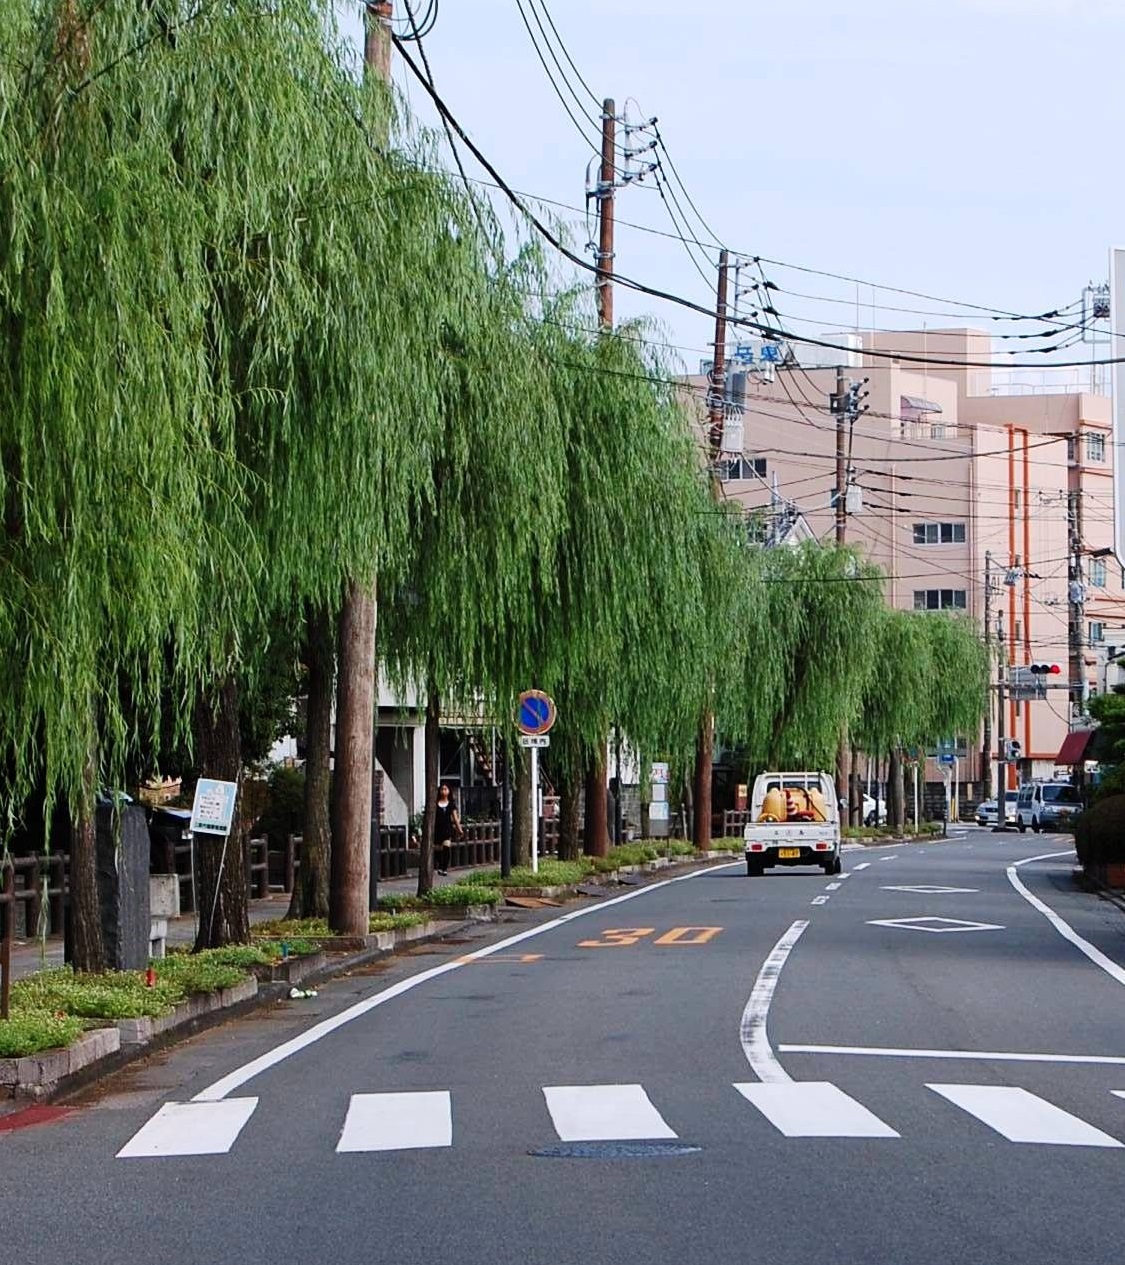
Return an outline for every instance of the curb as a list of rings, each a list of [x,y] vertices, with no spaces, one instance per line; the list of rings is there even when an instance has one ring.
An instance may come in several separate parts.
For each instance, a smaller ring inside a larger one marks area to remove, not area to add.
[[[1073,876],[1077,885],[1085,890],[1098,895],[1125,912],[1125,893],[1109,887],[1088,875],[1082,867],[1076,867],[1073,871]]]
[[[323,952],[288,960],[284,976],[262,981],[252,975],[238,985],[209,994],[196,994],[179,1003],[171,1015],[155,1018],[144,1017],[120,1020],[82,1035],[68,1047],[0,1061],[0,1113],[12,1100],[45,1103],[75,1092],[141,1058],[266,1005],[288,999],[288,989],[297,983],[316,983],[390,957],[400,949],[443,939],[478,925],[477,920],[437,922],[369,936],[367,948],[333,958]]]

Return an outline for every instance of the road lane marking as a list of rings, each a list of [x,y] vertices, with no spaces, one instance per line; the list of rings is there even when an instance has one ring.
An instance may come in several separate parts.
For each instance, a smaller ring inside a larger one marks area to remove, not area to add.
[[[861,1104],[833,1084],[826,1082],[791,1082],[783,1084],[735,1084],[734,1088],[750,1102],[786,1137],[835,1137],[896,1138],[901,1136]]]
[[[842,884],[839,882],[834,882],[826,885],[825,891],[829,892],[839,890]]]
[[[360,1094],[352,1095],[339,1141],[336,1148],[337,1153],[377,1152],[448,1147],[452,1145],[451,1095],[448,1091]]]
[[[860,871],[864,870],[870,866],[871,862],[865,862],[858,864],[854,867],[855,871]]]
[[[741,1018],[740,1027],[740,1039],[743,1051],[755,1075],[764,1083],[789,1083],[791,1079],[781,1066],[769,1044],[767,1029],[768,1014],[781,971],[791,951],[809,925],[807,919],[794,922],[774,946],[760,970]]]
[[[1078,1118],[1022,1088],[1005,1086],[929,1084],[929,1088],[1013,1142],[1109,1148],[1122,1148],[1122,1143]]]
[[[252,1079],[312,1045],[358,1018],[429,981],[558,928],[574,920],[647,895],[671,885],[693,880],[697,877],[741,865],[741,860],[696,870],[690,873],[659,881],[596,904],[577,909],[484,947],[462,958],[424,970],[352,1005],[227,1074],[194,1096],[193,1103],[222,1101],[229,1094]]]
[[[921,916],[912,918],[868,920],[867,925],[879,926],[898,929],[932,933],[951,933],[996,930],[1005,929],[1003,925],[991,924],[933,916]]]
[[[892,861],[897,858],[894,856],[886,856],[878,859],[885,862]]]
[[[607,929],[601,933],[601,938],[579,941],[577,947],[588,948],[627,947],[637,944],[643,937],[651,936],[655,929],[651,927],[635,927],[637,928]]]
[[[820,906],[826,904],[830,899],[829,895],[822,895],[813,899],[810,904],[814,906]]]
[[[927,885],[882,885],[880,890],[922,894],[977,894],[980,889],[970,889],[962,887]]]
[[[677,1136],[654,1107],[641,1084],[601,1085],[543,1087],[543,1092],[553,1124],[560,1140],[565,1142],[673,1139]]]
[[[691,947],[710,943],[724,928],[713,926],[688,926],[674,928],[656,939],[653,944],[657,946],[680,946]]]
[[[1077,933],[1063,918],[1036,896],[1024,885],[1017,872],[1019,867],[1040,861],[1072,855],[1072,849],[1061,852],[1056,852],[1023,859],[1007,867],[1007,877],[1017,892],[1045,917],[1062,937],[1071,943],[1090,960],[1120,985],[1125,986],[1125,970]]]
[[[830,1055],[845,1055],[946,1060],[963,1060],[989,1062],[1021,1062],[1125,1066],[1125,1056],[1080,1055],[1066,1054],[949,1050],[918,1048],[876,1047],[781,1043],[778,1048],[779,1052]]]
[[[146,1158],[227,1154],[260,1101],[254,1097],[202,1103],[165,1103],[117,1154],[117,1158]]]

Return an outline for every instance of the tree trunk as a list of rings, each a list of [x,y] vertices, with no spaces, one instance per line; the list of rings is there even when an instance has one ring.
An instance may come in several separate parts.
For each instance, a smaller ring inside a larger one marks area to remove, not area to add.
[[[574,775],[568,772],[562,779],[559,789],[560,797],[559,814],[558,857],[560,861],[576,861],[580,854],[580,780]]]
[[[531,798],[532,794],[530,764],[527,751],[516,746],[513,751],[514,780],[512,810],[512,867],[526,867],[530,865],[531,834]]]
[[[194,838],[198,888],[199,927],[195,950],[249,943],[249,924],[246,841],[240,818],[240,792],[236,797],[230,836],[199,834]],[[242,761],[239,716],[239,686],[235,676],[228,676],[221,684],[215,696],[203,695],[197,701],[195,715],[196,742],[201,776],[236,783],[241,790]]]
[[[87,973],[104,972],[106,965],[97,878],[96,813],[97,774],[95,755],[90,751],[83,774],[82,802],[72,810],[69,868],[70,902],[70,934],[69,955],[75,971]]]
[[[709,710],[702,718],[697,736],[693,794],[694,815],[693,830],[693,843],[698,850],[707,851],[711,845],[712,807],[712,774],[713,764],[714,718]]]
[[[650,836],[651,766],[647,761],[642,763],[639,752],[637,758],[638,777],[639,813],[640,818],[639,825],[640,833],[639,838],[646,841]]]
[[[431,685],[428,691],[424,738],[425,795],[419,860],[418,895],[423,896],[432,890],[434,869],[434,842],[437,796],[440,777],[440,697]]]
[[[845,733],[841,738],[837,748],[835,773],[836,797],[844,802],[841,811],[841,820],[843,824],[850,825],[850,751]]]
[[[595,750],[587,767],[585,783],[585,813],[583,846],[586,855],[603,857],[608,855],[609,847],[607,811],[606,762],[603,744],[599,744],[599,748]]]
[[[864,826],[863,799],[863,785],[860,770],[860,757],[856,749],[852,748],[850,754],[849,809],[849,822],[852,827],[860,827]]]
[[[331,854],[331,731],[333,695],[335,680],[335,649],[332,618],[326,609],[309,607],[306,613],[306,664],[308,672],[304,814],[301,857],[288,914],[289,918],[328,918]]]
[[[350,583],[340,618],[337,695],[336,749],[329,922],[332,930],[344,936],[365,936],[369,929],[369,894],[373,765],[376,611],[374,585],[356,581]]]
[[[902,834],[905,828],[906,812],[906,803],[903,762],[901,749],[896,748],[892,751],[890,759],[889,790],[893,796],[895,813],[893,825],[897,833]]]

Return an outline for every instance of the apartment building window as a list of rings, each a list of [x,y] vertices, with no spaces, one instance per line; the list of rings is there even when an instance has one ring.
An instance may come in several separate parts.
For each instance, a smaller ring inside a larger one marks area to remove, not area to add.
[[[1067,459],[1069,465],[1076,464],[1077,445],[1075,437],[1072,435],[1067,437],[1066,441]]]
[[[1103,643],[1105,638],[1104,623],[1100,621],[1091,621],[1088,625],[1088,640],[1091,645]]]
[[[967,590],[949,589],[914,590],[914,610],[967,610]]]
[[[1090,583],[1092,587],[1105,588],[1107,583],[1107,568],[1105,560],[1100,558],[1091,559],[1090,568]]]
[[[915,544],[928,545],[966,543],[966,524],[962,522],[930,522],[928,523],[914,523],[913,528]]]
[[[1105,463],[1105,435],[1088,432],[1084,436],[1085,440],[1086,460],[1090,462]]]

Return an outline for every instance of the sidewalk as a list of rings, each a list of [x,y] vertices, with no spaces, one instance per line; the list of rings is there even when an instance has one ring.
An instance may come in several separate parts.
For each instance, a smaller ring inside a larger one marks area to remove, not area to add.
[[[15,940],[12,953],[12,975],[15,980],[44,968],[60,967],[65,963],[62,936],[51,936],[42,947],[37,940]],[[285,917],[291,901],[288,894],[277,892],[265,898],[250,900],[250,925]],[[168,920],[167,945],[180,947],[193,945],[197,934],[197,914],[190,912]],[[379,893],[413,894],[417,889],[417,871],[403,877],[379,881]],[[497,869],[495,865],[462,868],[445,875],[434,874],[434,886],[442,886],[463,881],[474,873]]]

